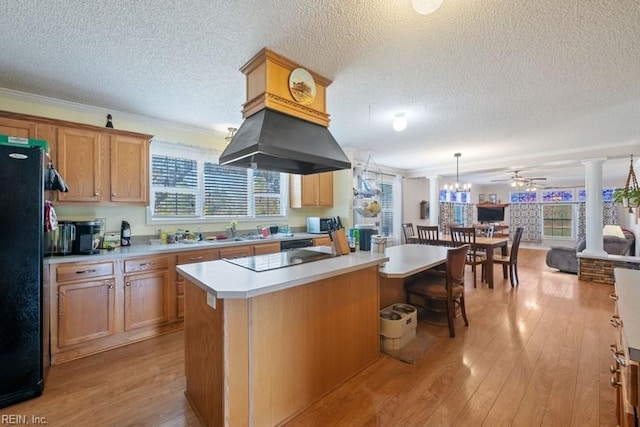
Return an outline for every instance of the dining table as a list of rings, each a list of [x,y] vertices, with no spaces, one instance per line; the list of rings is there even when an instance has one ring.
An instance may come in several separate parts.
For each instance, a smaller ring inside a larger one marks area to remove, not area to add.
[[[406,297],[404,289],[405,281],[420,273],[446,263],[448,247],[442,246],[428,245],[418,244],[405,244],[386,248],[385,254],[390,258],[384,265],[379,268],[380,286],[380,307],[381,309],[398,302],[404,302]]]
[[[475,243],[471,245],[477,249],[486,251],[486,257],[487,259],[485,268],[487,284],[490,289],[494,289],[494,265],[493,258],[495,249],[500,249],[501,255],[505,256],[508,255],[508,251],[509,237],[492,237],[476,236]],[[429,244],[425,244],[419,245],[429,247],[433,246],[437,247],[444,246],[452,247],[453,242],[448,238],[442,238],[439,240],[433,241],[429,241]],[[503,278],[508,280],[508,272],[507,265],[503,264],[502,268],[503,272]],[[412,239],[409,241],[414,242],[404,246],[408,246],[419,243],[418,241]],[[450,237],[447,235],[441,235],[441,237]],[[393,261],[393,257],[390,257],[390,262]],[[432,268],[433,267],[429,267],[425,269]]]

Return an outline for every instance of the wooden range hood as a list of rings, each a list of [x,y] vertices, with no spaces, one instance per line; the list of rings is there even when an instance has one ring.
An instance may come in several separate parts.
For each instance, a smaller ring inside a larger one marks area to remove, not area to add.
[[[330,120],[326,110],[326,89],[331,81],[265,48],[240,69],[246,75],[247,91],[247,98],[242,111],[245,120],[220,157],[221,164],[299,174],[310,174],[350,168],[351,165],[347,157],[327,128]]]

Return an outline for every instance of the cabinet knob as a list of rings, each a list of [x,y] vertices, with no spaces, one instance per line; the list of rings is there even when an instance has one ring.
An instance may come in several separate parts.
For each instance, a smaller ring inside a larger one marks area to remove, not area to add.
[[[130,286],[130,282],[128,281],[124,284],[128,287]]]
[[[108,289],[114,289],[114,285],[113,284],[109,284]]]
[[[616,367],[612,365],[611,364],[609,368],[610,372],[610,373],[614,374],[616,373],[620,373],[620,370],[618,369],[616,369]]]
[[[610,322],[612,326],[616,328],[620,326],[622,323],[618,316],[616,315],[615,315],[611,317]]]
[[[615,294],[611,294],[610,293],[609,298],[615,301],[619,300],[618,299],[618,296]]]
[[[116,194],[117,193],[113,192],[112,191],[111,196],[116,196]]]
[[[94,192],[94,196],[96,197],[99,196],[99,192]]]
[[[623,384],[621,382],[617,381],[614,377],[610,377],[610,385],[613,387],[619,387]]]

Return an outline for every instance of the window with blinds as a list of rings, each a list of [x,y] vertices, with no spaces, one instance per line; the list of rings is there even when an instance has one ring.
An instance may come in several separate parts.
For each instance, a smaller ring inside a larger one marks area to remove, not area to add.
[[[154,141],[151,146],[151,215],[153,219],[211,219],[215,218],[252,219],[263,217],[285,216],[288,180],[288,175],[275,172],[249,169],[219,165],[217,161],[219,153],[205,148]]]
[[[394,207],[393,200],[393,187],[392,183],[381,183],[380,185],[382,192],[380,199],[381,208],[380,219],[380,234],[386,236],[392,236],[394,231],[393,214]]]

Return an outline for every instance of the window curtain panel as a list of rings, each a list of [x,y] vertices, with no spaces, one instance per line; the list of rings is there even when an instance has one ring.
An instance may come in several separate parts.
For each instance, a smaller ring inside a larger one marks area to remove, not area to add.
[[[542,242],[542,213],[541,204],[537,203],[519,203],[510,205],[510,230],[511,234],[515,233],[516,227],[523,227],[522,240],[532,242]]]
[[[447,202],[439,202],[439,224],[440,232],[444,234],[444,225],[452,222],[453,218],[453,203]]]
[[[603,225],[612,225],[617,224],[617,208],[614,202],[603,202]],[[586,202],[579,202],[578,205],[578,215],[577,240],[581,239],[586,238]]]
[[[476,205],[474,204],[466,204],[463,209],[464,209],[463,213],[464,217],[464,225],[465,227],[469,227],[473,226],[474,222],[474,213],[476,209]]]

